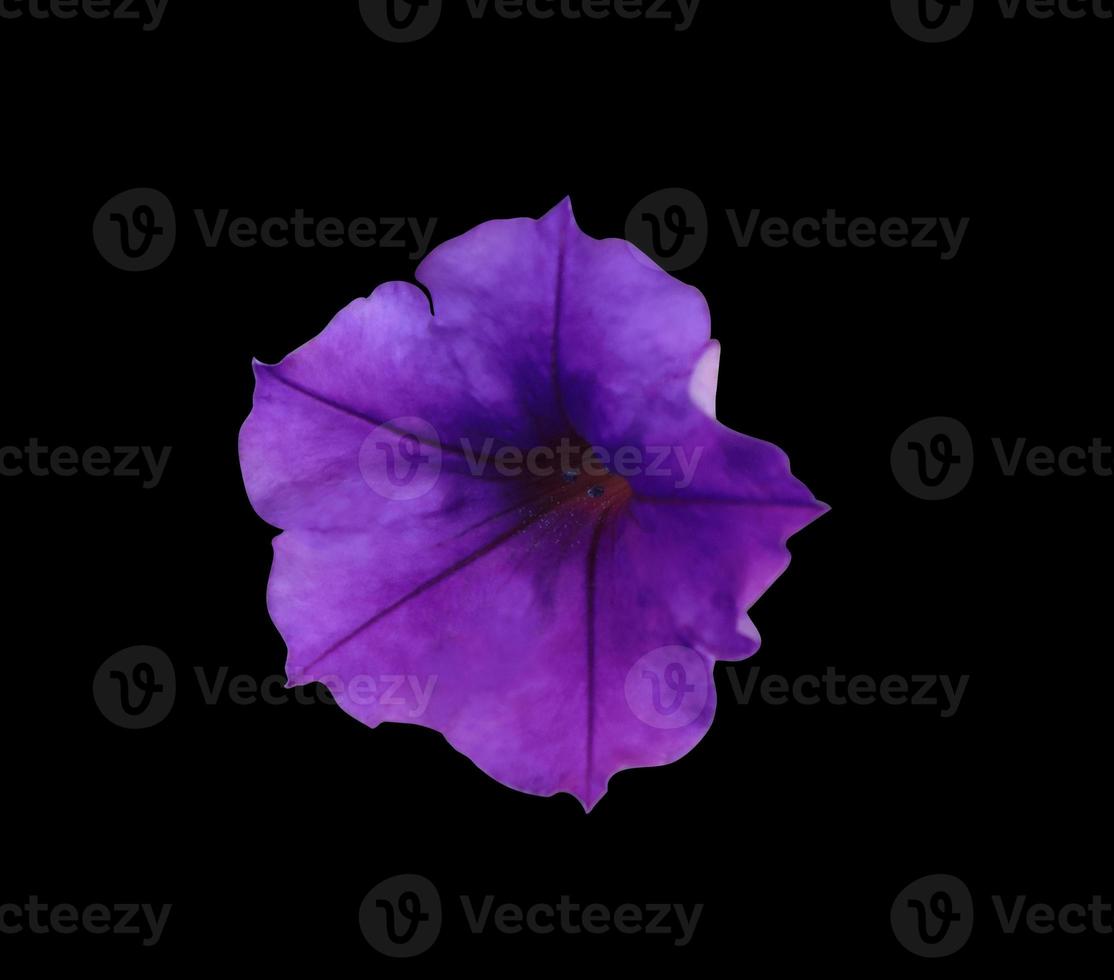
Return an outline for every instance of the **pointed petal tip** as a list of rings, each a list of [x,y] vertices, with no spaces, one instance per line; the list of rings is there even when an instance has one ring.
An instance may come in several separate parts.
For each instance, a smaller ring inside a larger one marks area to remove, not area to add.
[[[566,196],[545,214],[541,220],[544,221],[555,220],[565,222],[574,227],[578,227],[576,221],[571,196]]]
[[[569,796],[581,807],[585,814],[591,813],[607,793],[608,786],[606,782],[603,787],[595,789],[575,788],[564,788],[556,790],[551,796]]]
[[[783,544],[788,548],[788,542],[795,535],[812,524],[831,510],[831,506],[822,501],[812,498],[807,501],[803,501],[796,506],[798,518],[793,527],[786,532]]]
[[[270,362],[264,361],[252,355],[251,362],[251,369],[254,377],[258,378],[262,374],[278,367],[283,363],[284,358],[274,362]]]
[[[576,793],[571,794],[581,806],[586,816],[592,812],[602,799],[606,791],[601,791],[593,798],[589,797],[587,799]]]

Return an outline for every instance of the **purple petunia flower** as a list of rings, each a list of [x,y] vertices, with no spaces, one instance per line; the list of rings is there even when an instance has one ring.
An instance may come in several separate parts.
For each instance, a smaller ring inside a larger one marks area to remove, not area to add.
[[[713,418],[718,356],[703,295],[669,276],[623,240],[593,240],[578,229],[567,200],[542,218],[488,222],[434,250],[416,272],[431,297],[412,284],[391,281],[340,311],[324,332],[274,366],[255,363],[255,403],[239,437],[246,491],[260,517],[280,528],[267,596],[271,617],[288,645],[288,683],[323,682],[345,710],[372,728],[385,720],[434,728],[494,779],[539,796],[568,791],[590,810],[616,771],[676,761],[705,735],[714,713],[713,664],[754,654],[760,639],[746,611],[788,564],[787,538],[826,510],[790,472],[786,455],[775,446],[728,430]]]

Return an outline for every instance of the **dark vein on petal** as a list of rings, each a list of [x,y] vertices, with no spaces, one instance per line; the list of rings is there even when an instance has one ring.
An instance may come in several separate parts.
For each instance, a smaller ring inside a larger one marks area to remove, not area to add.
[[[421,583],[402,597],[376,613],[320,653],[302,669],[308,670],[341,647],[349,642],[359,634],[402,606],[481,558],[492,552],[508,540],[530,527],[557,507],[563,500],[558,498],[549,506],[528,517],[482,546]]]
[[[632,495],[635,501],[657,504],[688,505],[701,505],[706,504],[798,509],[813,509],[817,506],[808,502],[796,501],[768,500],[757,500],[742,498],[706,497],[662,497],[636,493]]]
[[[588,548],[586,568],[586,628],[587,714],[585,776],[585,795],[590,798],[592,784],[594,755],[595,683],[595,664],[596,642],[595,629],[596,607],[596,575],[599,546],[605,523],[607,508],[603,508],[596,522]]]
[[[567,413],[560,381],[559,351],[560,327],[563,311],[564,283],[567,235],[568,224],[567,219],[561,229],[558,247],[551,348],[551,373],[558,410],[567,428],[571,431],[573,427]]]
[[[261,365],[267,374],[286,387],[330,408],[373,426],[386,428],[397,435],[411,438],[423,445],[456,455],[465,456],[463,449],[428,441],[413,433],[388,424],[386,420],[376,419],[348,406],[327,397],[285,377],[279,373],[271,365]]]
[[[570,485],[558,491],[550,489],[538,494],[523,499],[470,525],[453,537],[460,538],[475,530],[511,513],[550,498],[552,505],[551,510],[560,504],[583,491],[582,487],[578,485]]]

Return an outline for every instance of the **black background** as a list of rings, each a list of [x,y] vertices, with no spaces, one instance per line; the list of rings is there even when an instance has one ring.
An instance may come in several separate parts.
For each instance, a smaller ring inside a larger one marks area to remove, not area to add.
[[[931,46],[898,30],[885,3],[703,4],[687,33],[654,22],[472,19],[454,2],[431,37],[411,45],[386,44],[366,29],[355,4],[171,2],[158,31],[110,21],[0,21],[4,119],[4,383],[0,391],[0,444],[173,446],[164,481],[151,491],[128,479],[2,477],[5,629],[2,901],[173,903],[162,942],[145,950],[133,936],[0,935],[0,959],[118,964],[125,971],[254,963],[331,971],[584,963],[616,954],[626,966],[944,969],[993,962],[1062,963],[1110,951],[1110,935],[1001,935],[989,895],[1060,903],[1114,895],[1109,839],[1110,477],[1003,477],[992,462],[991,437],[1062,447],[1114,439],[1109,392],[1110,159],[1100,145],[1109,125],[1109,20],[1005,20],[986,4],[962,38]],[[736,704],[722,664],[716,723],[691,754],[669,767],[620,773],[591,815],[569,797],[533,798],[498,785],[427,729],[389,725],[371,731],[329,704],[205,704],[193,668],[264,678],[282,672],[285,649],[264,608],[273,530],[255,516],[242,489],[235,438],[252,400],[251,356],[273,362],[320,331],[338,309],[384,280],[413,278],[406,249],[203,248],[192,209],[252,216],[437,217],[436,244],[492,217],[537,216],[570,194],[581,226],[596,237],[622,236],[633,204],[667,186],[698,193],[713,220],[705,256],[678,276],[705,292],[723,350],[718,411],[725,424],[785,447],[800,478],[833,510],[792,540],[793,565],[752,611],[765,642],[745,672],[971,676],[954,718],[928,706]],[[705,903],[692,944],[675,949],[669,937],[469,934],[454,895],[522,902]],[[735,247],[725,209],[774,215],[970,216],[970,231],[953,261],[932,250]],[[909,881],[936,872],[959,875],[976,895],[975,935],[953,959],[917,960],[893,938],[889,906]],[[356,910],[376,882],[402,872],[429,877],[447,905],[441,939],[417,961],[386,960],[362,938]],[[139,643],[163,648],[175,663],[180,691],[169,719],[144,732],[115,728],[96,709],[91,679],[110,653]],[[890,470],[890,446],[910,423],[939,414],[964,421],[976,443],[975,477],[954,499],[925,503],[902,490]],[[133,187],[157,187],[175,203],[179,240],[164,266],[132,275],[111,267],[93,247],[92,219],[111,196]]]

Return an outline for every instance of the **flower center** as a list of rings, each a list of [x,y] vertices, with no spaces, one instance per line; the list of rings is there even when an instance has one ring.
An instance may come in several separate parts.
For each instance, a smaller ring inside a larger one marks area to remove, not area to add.
[[[551,513],[559,511],[570,517],[579,513],[586,521],[594,522],[619,510],[632,496],[633,492],[627,480],[611,471],[601,454],[582,440],[566,440],[553,450],[560,463],[556,473],[542,471],[534,474],[536,485],[542,490],[540,508]]]

